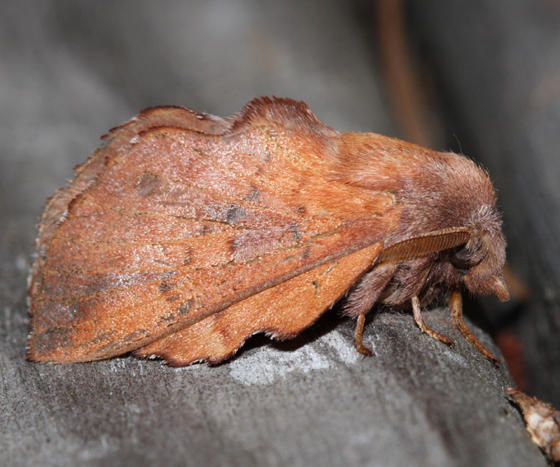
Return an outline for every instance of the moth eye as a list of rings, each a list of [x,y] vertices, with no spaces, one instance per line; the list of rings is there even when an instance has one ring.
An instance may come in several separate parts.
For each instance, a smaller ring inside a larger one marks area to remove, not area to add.
[[[485,256],[485,252],[482,247],[482,241],[478,238],[472,239],[466,244],[456,248],[451,254],[450,261],[457,269],[465,271],[480,263]]]

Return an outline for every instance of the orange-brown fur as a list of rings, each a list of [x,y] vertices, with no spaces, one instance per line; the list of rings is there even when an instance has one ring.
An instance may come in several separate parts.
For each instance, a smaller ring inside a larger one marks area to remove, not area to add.
[[[464,274],[460,274],[450,261],[449,252],[438,253],[426,258],[418,258],[395,265],[391,281],[380,290],[359,284],[350,298],[349,303],[368,302],[367,293],[376,294],[376,300],[391,305],[399,305],[410,299],[412,295],[422,293],[424,303],[430,303],[443,290],[458,287],[462,281],[470,292],[477,294],[490,294],[496,292],[492,282],[496,276],[500,279],[505,260],[505,240],[501,231],[501,218],[497,209],[495,191],[487,173],[470,160],[457,154],[436,152],[409,143],[375,134],[342,134],[337,173],[339,178],[347,184],[374,191],[383,191],[393,194],[398,205],[404,206],[399,226],[386,236],[385,247],[409,238],[414,238],[427,232],[462,226],[472,230],[472,240],[463,249],[467,261],[478,254],[480,262]],[[347,313],[354,315],[360,314],[362,306],[346,306]],[[386,270],[379,271],[375,269],[368,275],[385,277]],[[366,284],[374,280],[366,276],[361,283]]]

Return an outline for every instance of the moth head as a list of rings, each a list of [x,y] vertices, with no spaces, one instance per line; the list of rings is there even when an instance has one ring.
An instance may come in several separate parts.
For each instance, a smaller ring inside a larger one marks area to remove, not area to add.
[[[462,274],[462,280],[466,288],[473,294],[488,295],[494,295],[501,301],[509,301],[509,294],[503,276],[503,272],[506,256],[505,251],[506,243],[505,238],[500,230],[480,230],[476,229],[466,244],[456,250],[451,257],[451,262]]]

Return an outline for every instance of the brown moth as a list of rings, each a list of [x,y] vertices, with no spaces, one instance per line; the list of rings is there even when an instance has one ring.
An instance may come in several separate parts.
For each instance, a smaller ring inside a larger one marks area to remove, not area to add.
[[[347,294],[344,313],[357,319],[354,345],[363,355],[371,352],[361,343],[365,317],[375,304],[410,305],[420,330],[449,345],[452,341],[426,325],[420,309],[448,291],[453,318],[461,333],[488,359],[497,360],[471,333],[462,318],[460,287],[474,294],[493,294],[503,301],[509,297],[501,275],[505,260],[505,244],[493,186],[487,174],[472,161],[460,155],[437,152],[392,138],[370,133],[340,133],[322,124],[305,104],[288,99],[258,98],[249,103],[236,117],[222,118],[179,107],[150,108],[103,137],[105,143],[77,170],[74,180],[48,201],[41,220],[37,242],[38,256],[33,267],[30,287],[31,325],[27,355],[30,360],[62,363],[100,360],[133,351],[137,357],[157,356],[178,367],[198,361],[221,362],[234,354],[249,336],[263,331],[278,339],[291,338],[313,323],[322,313]]]

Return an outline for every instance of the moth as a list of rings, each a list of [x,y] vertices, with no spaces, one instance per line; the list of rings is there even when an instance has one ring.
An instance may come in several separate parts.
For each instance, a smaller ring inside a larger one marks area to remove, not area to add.
[[[375,304],[410,306],[420,330],[450,346],[452,340],[429,327],[422,318],[421,308],[448,293],[453,319],[461,333],[488,359],[498,361],[473,335],[462,318],[461,288],[475,294],[495,294],[501,301],[509,298],[502,276],[505,259],[505,243],[494,188],[487,174],[471,160],[453,153],[442,153],[373,133],[340,133],[321,123],[304,103],[285,98],[255,98],[234,117],[222,118],[180,107],[152,107],[102,137],[103,143],[84,164],[77,167],[74,180],[49,199],[41,218],[29,289],[31,318],[27,357],[33,361],[64,363],[105,359],[129,352],[138,357],[160,357],[170,365],[181,366],[200,361],[218,363],[232,356],[252,334],[266,333],[276,339],[290,339],[312,324],[322,313],[344,297],[343,313],[356,319],[354,339],[356,349],[363,354],[371,353],[362,341],[365,317]]]

